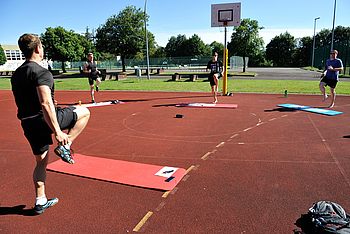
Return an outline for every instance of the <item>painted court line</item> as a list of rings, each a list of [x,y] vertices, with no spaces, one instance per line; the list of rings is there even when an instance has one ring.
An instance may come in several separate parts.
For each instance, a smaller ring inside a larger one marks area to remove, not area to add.
[[[218,148],[224,145],[225,143],[226,142],[222,142],[220,143],[215,147]]]
[[[200,158],[203,160],[206,160],[211,153],[212,152],[208,152]]]
[[[134,232],[138,232],[147,221],[153,214],[154,213],[150,211],[148,212],[147,213],[135,227],[133,230]]]

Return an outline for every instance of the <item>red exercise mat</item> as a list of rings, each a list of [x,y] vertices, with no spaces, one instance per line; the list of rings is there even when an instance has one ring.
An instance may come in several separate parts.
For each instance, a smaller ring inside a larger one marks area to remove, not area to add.
[[[232,109],[238,108],[238,105],[236,104],[230,104],[212,103],[180,103],[182,104],[177,104],[176,107],[184,107],[201,108],[234,108]]]
[[[47,169],[58,172],[106,181],[113,182],[135,186],[155,189],[166,190],[166,191],[171,190],[177,185],[186,173],[186,170],[182,168],[169,167],[132,162],[95,157],[76,154],[74,156],[75,164],[70,164],[66,163],[61,160],[58,160],[48,165]]]

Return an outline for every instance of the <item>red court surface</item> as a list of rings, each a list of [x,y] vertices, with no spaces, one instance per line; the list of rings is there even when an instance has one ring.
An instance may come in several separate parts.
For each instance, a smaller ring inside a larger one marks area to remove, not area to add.
[[[219,97],[219,103],[239,105],[237,109],[214,108],[179,108],[174,105],[181,103],[208,102],[212,100],[209,93],[127,92],[102,91],[97,94],[97,101],[120,100],[125,103],[95,108],[90,108],[91,116],[88,126],[73,144],[75,152],[90,156],[148,164],[173,166],[186,169],[187,173],[171,192],[130,186],[48,171],[46,190],[48,197],[59,197],[59,203],[39,216],[30,216],[30,210],[34,202],[34,191],[32,183],[34,160],[16,117],[16,108],[10,91],[0,91],[0,168],[1,172],[0,215],[0,233],[125,233],[130,232],[155,233],[293,233],[295,221],[317,200],[330,200],[338,203],[350,212],[350,117],[350,97],[338,96],[334,110],[345,112],[337,116],[327,116],[300,111],[286,110],[275,106],[282,103],[292,103],[317,107],[324,105],[320,96],[300,95],[289,95],[286,99],[283,95],[253,94],[236,94],[226,97]],[[90,100],[88,91],[56,91],[56,98],[62,105]],[[51,151],[50,162],[59,160]],[[183,118],[175,118],[180,113]]]

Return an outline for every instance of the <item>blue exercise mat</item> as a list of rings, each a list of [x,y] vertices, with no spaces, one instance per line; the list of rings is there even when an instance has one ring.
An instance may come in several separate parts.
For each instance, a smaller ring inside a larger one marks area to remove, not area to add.
[[[280,104],[276,106],[281,107],[295,109],[310,112],[320,114],[331,116],[333,116],[338,115],[344,113],[342,112],[331,110],[319,108],[314,108],[309,106],[305,106],[294,104]]]

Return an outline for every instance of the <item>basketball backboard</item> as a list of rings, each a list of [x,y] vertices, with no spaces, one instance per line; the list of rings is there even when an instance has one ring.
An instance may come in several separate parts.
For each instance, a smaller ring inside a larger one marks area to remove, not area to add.
[[[211,7],[211,27],[218,27],[235,26],[239,26],[240,24],[241,16],[240,18],[241,12],[241,3],[227,3],[223,4],[212,4]]]

